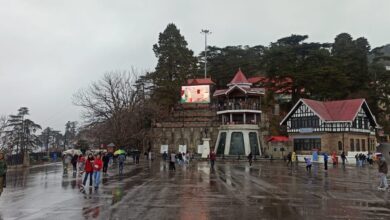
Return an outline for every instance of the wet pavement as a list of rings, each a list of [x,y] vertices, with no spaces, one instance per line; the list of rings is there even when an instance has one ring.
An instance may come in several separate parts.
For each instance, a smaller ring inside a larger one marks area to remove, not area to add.
[[[103,183],[98,191],[87,189],[85,193],[80,192],[81,177],[63,177],[60,163],[26,169],[20,169],[8,172],[7,187],[0,199],[0,219],[164,219],[324,219],[390,219],[390,192],[381,192],[376,190],[379,181],[376,166],[359,168],[352,166],[343,167],[330,167],[325,173],[322,166],[314,164],[311,173],[307,173],[302,163],[291,169],[282,162],[256,161],[252,167],[243,162],[235,162],[217,163],[214,171],[210,170],[208,162],[194,162],[187,166],[177,166],[177,171],[168,171],[168,165],[161,161],[147,162],[141,161],[140,165],[127,165],[125,175],[118,177],[116,169],[110,170],[109,176],[103,178]]]

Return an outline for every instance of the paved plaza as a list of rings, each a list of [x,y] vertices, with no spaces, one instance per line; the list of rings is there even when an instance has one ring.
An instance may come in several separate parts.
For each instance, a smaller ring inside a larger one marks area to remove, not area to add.
[[[282,161],[258,161],[250,168],[246,162],[217,162],[215,171],[211,171],[207,162],[194,162],[185,167],[177,166],[177,171],[168,171],[168,165],[161,161],[148,162],[142,161],[140,165],[129,164],[123,177],[116,176],[116,170],[111,170],[109,177],[103,179],[103,184],[97,192],[88,189],[85,193],[80,192],[78,187],[82,178],[62,177],[62,164],[59,163],[8,172],[8,185],[0,199],[0,219],[164,219],[328,219],[390,219],[390,192],[380,192],[376,190],[378,183],[376,166],[359,168],[352,165],[343,168],[330,166],[328,172],[324,172],[322,165],[314,165],[311,173],[307,173],[302,163],[290,170]]]

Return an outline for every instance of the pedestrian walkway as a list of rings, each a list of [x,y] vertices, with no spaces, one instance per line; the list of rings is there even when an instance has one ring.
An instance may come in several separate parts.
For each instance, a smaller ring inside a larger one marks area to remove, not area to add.
[[[208,162],[193,162],[189,165],[177,166],[175,171],[169,170],[169,165],[161,161],[142,161],[139,165],[126,164],[124,176],[117,175],[117,170],[111,170],[108,177],[103,178],[101,188],[97,191],[91,190],[81,194],[78,188],[82,178],[62,177],[62,166],[58,164],[11,173],[5,193],[0,198],[0,219],[53,219],[53,215],[58,219],[251,219],[335,219],[339,218],[354,219],[387,219],[390,215],[389,192],[377,192],[377,171],[375,167],[358,168],[350,166],[343,168],[330,166],[326,173],[321,165],[313,164],[311,171],[307,172],[304,163],[289,169],[283,162],[255,161],[250,168],[247,163],[216,162],[215,169],[211,171]]]

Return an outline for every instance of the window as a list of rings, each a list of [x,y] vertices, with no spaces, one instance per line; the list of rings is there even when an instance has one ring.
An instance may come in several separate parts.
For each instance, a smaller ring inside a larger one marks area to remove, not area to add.
[[[249,134],[250,148],[253,155],[260,155],[259,152],[259,146],[258,142],[257,133],[255,132],[250,132]]]
[[[368,129],[368,119],[366,118],[364,118],[364,129]]]
[[[360,151],[360,140],[358,139],[356,139],[356,151]]]
[[[365,139],[361,139],[362,151],[366,151],[365,144]]]
[[[230,150],[229,155],[245,155],[244,141],[243,134],[242,132],[233,132],[231,135]]]
[[[352,124],[352,128],[356,128],[356,119],[355,119]]]
[[[339,141],[338,144],[338,150],[341,151],[343,150],[343,145],[341,141]]]
[[[350,149],[351,151],[355,151],[354,139],[350,139]]]
[[[224,154],[225,150],[226,134],[226,132],[221,132],[219,142],[217,148],[217,154],[219,155]]]
[[[314,149],[317,149],[321,147],[321,139],[317,138],[314,138],[310,139],[294,139],[294,150],[299,151],[310,151]]]

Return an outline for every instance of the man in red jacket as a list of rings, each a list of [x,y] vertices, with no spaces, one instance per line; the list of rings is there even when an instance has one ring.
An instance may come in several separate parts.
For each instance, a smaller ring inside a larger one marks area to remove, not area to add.
[[[93,169],[94,159],[92,154],[90,153],[87,158],[85,164],[85,174],[83,183],[82,188],[84,188],[86,184],[89,175],[90,178],[89,183],[90,187],[92,187],[92,181]]]
[[[101,155],[99,154],[97,155],[96,156],[94,162],[94,176],[95,186],[95,190],[97,190],[99,186],[100,182],[101,171],[103,166],[103,161],[101,159]]]
[[[214,169],[214,165],[216,160],[216,155],[213,149],[209,155],[210,160],[211,164],[211,169]]]

